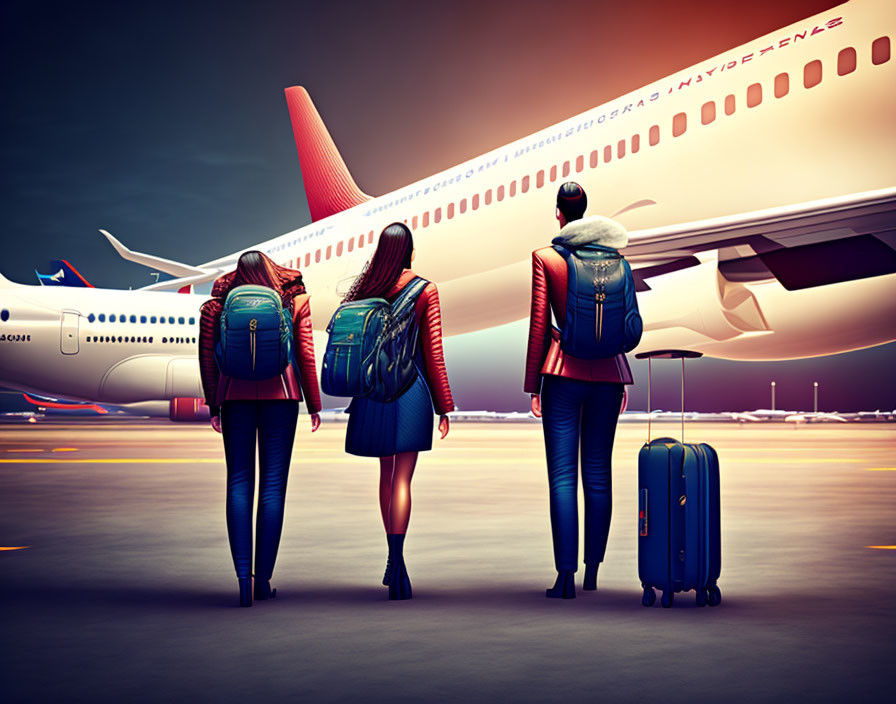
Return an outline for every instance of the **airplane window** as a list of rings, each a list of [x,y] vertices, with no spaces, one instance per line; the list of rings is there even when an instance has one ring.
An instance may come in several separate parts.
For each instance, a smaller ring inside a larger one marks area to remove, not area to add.
[[[447,218],[451,220],[454,216],[454,203],[449,203],[446,210],[447,212]]]
[[[136,323],[137,319],[136,315],[131,315],[130,318],[130,322],[132,323]]]
[[[640,136],[636,134],[632,136],[631,141],[631,147],[630,151],[633,155],[638,152],[640,147]]]
[[[857,60],[856,50],[851,47],[840,50],[838,57],[838,66],[837,71],[838,75],[843,76],[855,71]]]
[[[502,185],[497,188],[496,197],[497,201],[501,202],[504,198],[505,193],[505,189],[503,185]]]
[[[315,253],[315,261],[316,263],[321,261],[321,250],[317,249]]]
[[[891,50],[889,37],[885,36],[877,39],[872,43],[872,63],[875,65],[879,65],[885,63],[890,60]]]
[[[169,324],[174,324],[175,320],[173,316],[169,316],[168,321]]]
[[[147,316],[141,314],[140,319],[141,324],[143,324],[147,322]]]
[[[479,204],[480,198],[478,194],[475,194],[472,198],[471,203],[471,207],[473,210],[477,210],[479,208]]]
[[[509,197],[514,197],[516,194],[516,180],[512,181],[509,187],[509,192],[508,190]]]
[[[782,73],[775,76],[774,92],[775,98],[781,98],[788,94],[789,90],[789,75],[786,73]]]
[[[687,119],[686,114],[682,112],[677,114],[673,117],[672,136],[677,137],[685,133],[687,126]]]
[[[701,123],[705,125],[709,124],[715,120],[716,116],[716,110],[714,101],[709,101],[702,106],[701,111]]]
[[[459,210],[461,214],[465,213],[467,209],[467,199],[465,198],[460,201],[459,206]]]
[[[149,344],[150,343],[153,343],[153,338],[151,335],[148,339]]]
[[[748,86],[747,93],[746,104],[749,109],[758,105],[762,102],[762,89],[761,84],[755,83]]]
[[[612,158],[612,148],[609,144],[603,148],[603,162],[606,163],[610,162]]]
[[[625,155],[626,149],[626,140],[620,140],[617,145],[617,157],[622,159]]]
[[[150,319],[150,323],[154,324],[158,321],[157,320],[156,316],[151,316]]]
[[[127,319],[127,317],[125,314],[121,314],[119,317],[119,319],[121,323],[125,323]]]
[[[412,230],[416,230],[418,226],[418,215],[417,217],[416,215],[412,217]]]
[[[492,201],[492,190],[488,189],[485,194],[484,201],[486,205],[490,205]]]
[[[337,257],[342,256],[343,250],[343,243],[341,240],[338,244],[337,242],[336,251],[336,255]]]
[[[590,159],[589,163],[591,168],[595,168],[598,164],[598,154],[597,150],[593,150],[590,155]]]
[[[179,317],[178,320],[178,324],[182,325],[185,324],[185,318],[183,317]]]
[[[551,167],[549,174],[549,180],[552,182],[556,181],[557,177],[557,166],[555,165]]]
[[[4,321],[8,319],[8,311],[4,310],[5,311],[0,312],[0,316]],[[88,321],[92,323],[93,322],[95,321],[95,315],[92,313],[88,315]]]
[[[576,172],[579,172],[583,171],[584,167],[584,157],[581,155],[579,155],[576,160]]]
[[[527,174],[521,181],[521,192],[524,193],[528,192],[530,183],[530,178]]]
[[[808,89],[820,83],[822,79],[822,65],[820,60],[813,60],[805,65],[804,70],[804,75],[803,79],[804,87]]]
[[[536,175],[536,187],[541,189],[544,185],[545,181],[545,177],[544,170],[539,170]]]
[[[565,177],[569,175],[570,171],[570,163],[571,162],[567,161],[563,163],[562,172],[562,176]]]
[[[649,131],[649,145],[654,146],[659,143],[660,139],[660,131],[658,125],[652,125]]]
[[[434,223],[439,223],[441,220],[441,209],[440,207],[435,209],[433,219]]]
[[[326,250],[325,259],[328,260],[331,258],[332,249],[332,245],[327,245]]]
[[[114,314],[110,314],[109,317],[109,321],[112,323],[116,322],[116,315]]]
[[[311,253],[309,252],[305,254],[305,267],[311,266],[310,265]]]
[[[195,323],[195,319],[194,317],[190,317],[189,319],[189,323],[190,325],[194,325]]]
[[[119,336],[117,340],[120,344],[123,341],[121,336]]]
[[[734,113],[736,108],[735,97],[732,93],[731,95],[726,96],[725,101],[725,114],[730,115]]]
[[[429,226],[429,219],[430,221],[429,211],[427,211],[422,215],[421,220],[421,225],[424,229],[425,228]]]
[[[374,236],[374,232],[372,229],[368,234],[368,243],[372,244],[373,242]]]

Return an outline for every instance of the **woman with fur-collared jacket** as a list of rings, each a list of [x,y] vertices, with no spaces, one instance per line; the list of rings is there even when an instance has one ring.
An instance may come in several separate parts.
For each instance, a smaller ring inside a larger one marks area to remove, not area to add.
[[[277,595],[270,585],[282,529],[287,478],[300,401],[304,398],[311,417],[312,433],[319,428],[321,402],[314,356],[310,305],[300,272],[278,265],[260,251],[249,251],[240,256],[236,270],[217,279],[212,290],[212,297],[201,308],[199,344],[200,373],[206,402],[210,409],[212,427],[223,435],[227,472],[226,518],[231,551],[239,582],[241,606],[252,606],[252,556],[253,550],[252,513],[255,479],[256,436],[258,440],[259,474],[259,499],[257,508],[254,598],[262,601]],[[295,364],[289,363],[281,375],[257,381],[228,377],[221,372],[215,358],[215,345],[219,332],[219,323],[227,295],[234,288],[249,284],[271,288],[279,294],[283,308],[292,316]]]
[[[560,346],[560,332],[566,323],[567,264],[563,256],[551,246],[533,251],[532,296],[524,390],[531,395],[531,408],[535,417],[542,417],[548,469],[553,547],[557,577],[556,584],[545,593],[550,598],[575,598],[574,576],[578,560],[577,474],[579,447],[581,442],[581,466],[585,511],[584,549],[585,573],[583,589],[596,590],[597,571],[605,553],[612,508],[611,481],[611,452],[625,384],[632,384],[632,375],[624,353],[601,359],[578,359],[564,353]],[[628,237],[624,227],[612,220],[598,216],[582,219],[588,200],[580,185],[570,182],[562,185],[558,193],[556,216],[562,230],[552,243],[567,248],[600,246],[618,249],[627,245]],[[552,312],[556,327],[551,326]]]
[[[449,432],[448,414],[454,407],[445,367],[442,345],[441,314],[437,287],[428,281],[414,304],[414,320],[419,334],[415,354],[416,380],[397,400],[383,403],[364,397],[354,397],[348,409],[349,419],[346,438],[346,451],[351,454],[379,458],[380,469],[379,502],[389,550],[383,585],[389,585],[389,599],[411,599],[412,591],[403,556],[403,545],[410,517],[411,501],[410,486],[419,452],[432,449],[433,411],[440,416],[439,429],[443,439]],[[384,229],[379,238],[376,251],[346,296],[345,302],[381,296],[391,303],[418,277],[410,268],[415,253],[411,231],[403,223],[393,223]]]

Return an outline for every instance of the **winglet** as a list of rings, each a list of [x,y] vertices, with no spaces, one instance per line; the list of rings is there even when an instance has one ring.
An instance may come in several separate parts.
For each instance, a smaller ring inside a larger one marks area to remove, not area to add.
[[[130,250],[106,230],[100,229],[100,233],[104,235],[113,247],[123,259],[141,264],[147,267],[161,271],[176,277],[189,277],[206,275],[210,273],[208,270],[155,256]]]
[[[372,198],[360,190],[348,170],[308,93],[303,87],[297,86],[284,89],[294,133],[306,195],[312,220],[317,221],[366,202]]]

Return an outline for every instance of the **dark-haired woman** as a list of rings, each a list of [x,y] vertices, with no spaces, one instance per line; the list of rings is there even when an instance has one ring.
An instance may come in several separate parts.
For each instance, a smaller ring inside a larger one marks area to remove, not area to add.
[[[346,451],[351,454],[379,458],[380,468],[379,500],[389,551],[383,583],[389,586],[389,599],[411,599],[412,591],[403,556],[403,545],[410,517],[411,503],[410,485],[419,452],[432,449],[433,411],[440,415],[439,430],[443,439],[449,432],[448,414],[454,407],[444,362],[441,335],[441,313],[436,285],[428,282],[415,302],[415,323],[419,332],[415,360],[418,375],[411,387],[395,401],[383,403],[361,397],[353,399],[348,409],[349,417],[346,440]],[[376,251],[346,296],[346,301],[380,297],[392,302],[417,276],[410,268],[414,256],[413,235],[404,224],[395,223],[385,228],[379,238]]]
[[[314,357],[310,305],[300,272],[280,266],[261,252],[251,251],[240,256],[236,270],[217,279],[212,290],[212,297],[201,309],[199,345],[200,372],[206,401],[210,409],[212,427],[223,435],[227,472],[226,518],[231,551],[239,582],[241,606],[252,606],[252,508],[254,496],[256,435],[258,439],[259,475],[259,497],[256,522],[254,599],[265,600],[277,595],[270,585],[282,529],[287,478],[300,401],[304,398],[311,417],[312,433],[319,428],[321,403]],[[214,349],[226,297],[231,290],[242,285],[265,286],[278,292],[284,309],[292,316],[294,354],[298,369],[289,363],[281,375],[258,381],[239,379],[222,374],[215,359]]]

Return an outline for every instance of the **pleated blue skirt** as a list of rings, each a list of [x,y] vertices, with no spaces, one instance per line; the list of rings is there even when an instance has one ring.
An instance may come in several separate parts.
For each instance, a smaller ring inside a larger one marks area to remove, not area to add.
[[[361,397],[353,399],[348,409],[349,415],[345,448],[347,453],[367,457],[384,457],[403,452],[431,451],[434,420],[434,410],[429,389],[420,372],[409,389],[396,400],[388,403],[382,403]]]

